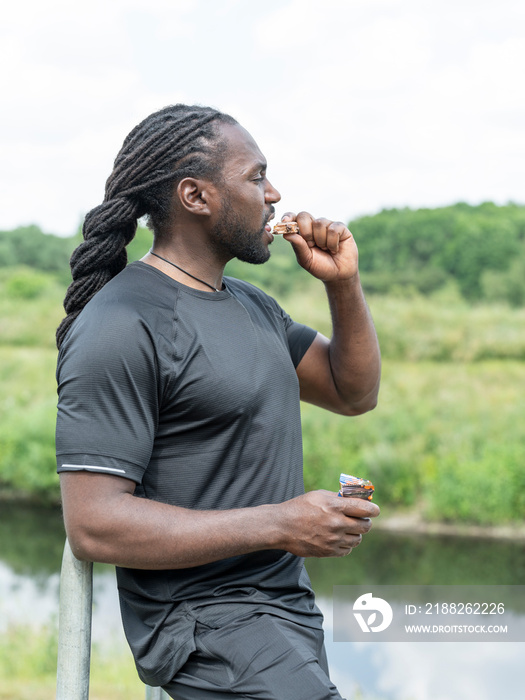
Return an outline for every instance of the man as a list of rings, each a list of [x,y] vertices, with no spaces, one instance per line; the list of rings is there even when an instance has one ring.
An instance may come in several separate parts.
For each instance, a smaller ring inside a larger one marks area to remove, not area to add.
[[[286,235],[302,267],[325,284],[333,319],[332,340],[291,320],[276,302],[249,284],[222,276],[225,264],[234,257],[254,263],[266,262],[272,237],[269,224],[280,196],[266,178],[266,162],[255,141],[234,119],[212,109],[176,105],[149,116],[126,139],[107,184],[104,202],[85,217],[84,241],[71,257],[73,280],[64,303],[68,315],[59,329],[57,452],[66,528],[73,551],[78,558],[116,564],[124,627],[143,681],[162,686],[175,698],[261,698],[290,700],[341,698],[328,676],[319,614],[302,559],[350,554],[379,512],[377,505],[323,491],[303,493],[299,398],[344,415],[357,415],[376,406],[381,361],[376,336],[359,282],[357,247],[348,229],[341,223],[290,212],[282,219],[297,222],[300,232]],[[140,261],[126,267],[124,247],[134,235],[137,219],[147,213],[154,235],[153,249]]]

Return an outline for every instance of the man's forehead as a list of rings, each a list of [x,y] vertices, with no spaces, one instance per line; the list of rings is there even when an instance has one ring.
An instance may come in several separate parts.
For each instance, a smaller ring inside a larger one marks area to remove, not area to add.
[[[266,160],[250,133],[239,124],[229,124],[225,123],[220,125],[220,129],[221,133],[224,138],[227,148],[224,165],[227,167],[230,164],[235,167],[249,168],[257,165],[266,167]]]

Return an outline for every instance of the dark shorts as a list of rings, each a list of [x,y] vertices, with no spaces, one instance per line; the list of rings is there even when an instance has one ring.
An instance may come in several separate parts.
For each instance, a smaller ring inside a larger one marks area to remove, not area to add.
[[[259,700],[343,700],[330,679],[324,646],[324,638],[322,630],[306,627],[270,614],[258,613],[249,618],[231,621],[221,627],[211,627],[198,623],[195,635],[196,650],[170,683],[163,687],[170,696],[177,700],[238,700],[242,698],[253,698]]]

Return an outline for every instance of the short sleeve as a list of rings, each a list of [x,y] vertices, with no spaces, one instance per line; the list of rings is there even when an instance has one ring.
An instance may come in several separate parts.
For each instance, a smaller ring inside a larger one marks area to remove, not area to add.
[[[295,322],[286,314],[288,321],[286,329],[288,344],[292,360],[296,368],[311,345],[317,334],[317,331],[305,325]]]
[[[143,319],[125,305],[104,302],[84,309],[72,327],[59,354],[57,369],[58,405],[56,436],[57,472],[83,470],[112,474],[140,482],[149,462],[158,421],[160,391],[159,387],[158,364],[152,335]]]
[[[284,324],[290,355],[294,365],[296,368],[314,340],[317,334],[317,331],[303,324],[294,321],[284,309],[272,298],[268,297],[271,301],[274,308],[281,318]]]

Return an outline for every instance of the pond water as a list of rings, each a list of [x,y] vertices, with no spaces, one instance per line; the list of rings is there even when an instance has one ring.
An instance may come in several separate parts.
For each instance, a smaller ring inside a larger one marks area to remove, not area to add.
[[[334,642],[332,638],[332,593],[334,585],[353,584],[445,585],[488,584],[521,585],[525,583],[525,547],[520,543],[423,536],[405,536],[390,534],[377,529],[369,534],[351,556],[340,559],[308,560],[307,565],[325,620],[327,649],[333,678],[345,697],[366,700],[520,700],[524,697],[522,668],[525,658],[525,643],[362,643]],[[5,503],[0,505],[0,634],[11,624],[41,625],[56,622],[58,606],[59,574],[64,538],[60,510],[29,507]],[[101,645],[125,645],[120,621],[113,568],[95,565],[94,585],[93,640]]]

